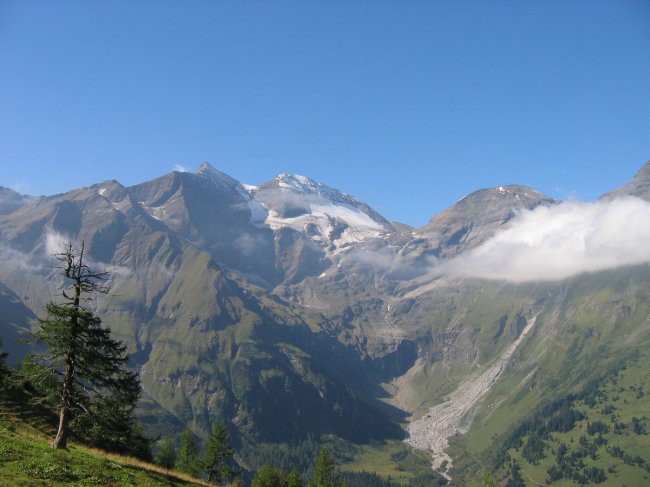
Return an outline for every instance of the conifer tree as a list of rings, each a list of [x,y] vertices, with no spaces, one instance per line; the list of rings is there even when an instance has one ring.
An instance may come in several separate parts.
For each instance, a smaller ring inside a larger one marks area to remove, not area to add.
[[[159,450],[155,457],[155,463],[163,468],[172,469],[175,467],[177,457],[175,449],[170,439],[168,438],[163,438],[161,441]]]
[[[309,483],[309,487],[339,487],[341,484],[335,482],[335,464],[332,456],[327,449],[322,447],[315,463],[311,479]]]
[[[236,473],[231,467],[234,462],[233,455],[233,451],[230,444],[230,439],[228,431],[226,427],[223,423],[217,423],[214,427],[212,432],[208,440],[206,447],[204,464],[207,470],[209,482],[224,483],[234,477]]]
[[[34,356],[35,360],[59,378],[60,394],[57,403],[59,415],[59,426],[51,447],[61,449],[67,448],[70,422],[75,419],[79,421],[84,433],[99,433],[102,442],[106,442],[118,451],[128,449],[128,443],[136,434],[132,413],[140,393],[140,387],[136,374],[125,367],[128,359],[125,345],[112,338],[110,329],[102,327],[101,320],[84,305],[97,293],[107,293],[108,289],[101,284],[107,277],[107,272],[94,272],[84,262],[84,244],[78,252],[69,243],[64,250],[54,256],[62,263],[59,267],[65,283],[61,295],[64,301],[60,304],[51,302],[46,305],[47,317],[38,321],[38,328],[32,334],[35,341],[44,345],[46,349],[45,353]]]
[[[284,470],[267,465],[260,469],[252,480],[251,487],[287,487],[287,474]]]
[[[199,456],[199,448],[192,431],[186,428],[181,435],[181,439],[178,454],[176,466],[178,470],[182,471],[191,475],[198,475],[202,469],[202,465]]]
[[[286,487],[303,487],[303,483],[300,474],[296,468],[293,468],[289,474],[287,478],[287,480]]]

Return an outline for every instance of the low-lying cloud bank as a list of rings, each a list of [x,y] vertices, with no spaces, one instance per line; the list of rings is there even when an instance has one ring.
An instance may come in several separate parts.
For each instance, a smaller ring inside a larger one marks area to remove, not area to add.
[[[477,248],[448,261],[440,261],[435,267],[436,272],[489,279],[503,279],[516,282],[563,279],[580,273],[597,271],[650,262],[650,203],[637,198],[629,197],[611,201],[583,202],[567,202],[551,207],[539,207],[531,211],[524,211],[511,221],[508,227]]]

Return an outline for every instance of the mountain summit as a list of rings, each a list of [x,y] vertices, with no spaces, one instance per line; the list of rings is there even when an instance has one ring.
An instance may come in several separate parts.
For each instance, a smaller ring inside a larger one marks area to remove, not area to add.
[[[434,241],[440,250],[440,255],[455,254],[476,246],[482,243],[492,236],[521,210],[525,209],[529,210],[541,205],[551,205],[556,203],[552,198],[532,188],[519,185],[508,185],[478,190],[463,198],[455,204],[434,217],[420,231]]]
[[[308,237],[310,241],[319,242],[327,253],[344,246],[370,238],[375,238],[394,230],[390,222],[384,218],[366,204],[353,197],[303,176],[284,173],[252,190],[252,197],[268,210],[267,224],[273,229],[290,228]]]

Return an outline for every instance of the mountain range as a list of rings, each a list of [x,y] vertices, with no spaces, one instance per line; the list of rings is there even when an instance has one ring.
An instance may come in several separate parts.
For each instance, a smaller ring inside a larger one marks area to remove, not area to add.
[[[414,446],[431,452],[435,468],[448,476],[475,474],[485,466],[496,441],[549,397],[576,392],[624,357],[631,364],[650,351],[650,268],[643,256],[620,265],[607,254],[606,264],[557,278],[523,279],[472,273],[473,259],[496,259],[491,250],[516,234],[497,259],[516,259],[522,245],[533,247],[529,235],[544,225],[525,226],[530,214],[550,223],[557,208],[573,208],[526,186],[508,185],[475,191],[416,229],[387,219],[360,200],[303,176],[284,173],[260,186],[245,185],[204,162],[195,173],[175,172],[128,188],[113,180],[51,196],[26,196],[0,186],[0,333],[14,361],[27,352],[16,340],[60,291],[60,280],[51,258],[66,242],[84,243],[92,266],[110,271],[110,293],[93,303],[99,316],[129,348],[132,366],[139,370],[144,395],[139,416],[152,436],[188,426],[201,436],[219,419],[228,423],[244,466],[255,463],[250,445],[292,444],[309,438],[333,436],[355,444],[406,438]],[[626,212],[645,211],[650,199],[650,162],[629,183],[602,196],[594,210],[600,215],[609,203],[623,205]],[[630,229],[630,240],[639,239],[638,229]],[[580,243],[591,256],[588,239]]]

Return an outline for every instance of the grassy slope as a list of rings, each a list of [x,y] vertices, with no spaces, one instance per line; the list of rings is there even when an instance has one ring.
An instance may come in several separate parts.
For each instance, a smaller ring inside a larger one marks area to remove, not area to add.
[[[360,445],[352,460],[341,465],[340,470],[345,471],[370,472],[385,477],[389,477],[394,481],[405,484],[416,476],[431,473],[430,462],[426,454],[412,450],[403,443],[398,441],[364,445]]]
[[[557,463],[556,456],[561,443],[567,446],[567,456],[584,450],[590,452],[582,461],[587,468],[592,466],[603,470],[606,477],[604,485],[646,486],[650,484],[650,396],[650,358],[645,358],[602,382],[595,403],[582,400],[574,402],[574,407],[586,417],[582,420],[577,422],[574,428],[567,432],[553,432],[547,442],[544,451],[545,457],[537,463],[532,463],[522,457],[522,448],[510,449],[509,452],[522,468],[522,477],[531,485],[546,484],[549,468]],[[645,465],[639,465],[611,454],[616,448],[628,455],[634,457],[638,455],[645,461]],[[600,435],[604,441],[600,441],[598,433],[589,435],[588,424],[598,422],[604,424],[608,430]],[[560,486],[579,485],[575,480],[565,477],[548,484]],[[635,432],[632,426],[632,417],[640,420],[641,429]],[[595,454],[591,452],[591,448],[595,449]]]
[[[538,317],[538,324],[529,338],[523,342],[508,370],[478,407],[474,424],[468,434],[452,441],[452,456],[455,460],[455,475],[469,484],[490,470],[490,459],[499,448],[500,443],[510,430],[526,417],[542,402],[570,392],[578,392],[589,381],[604,374],[620,359],[628,360],[634,349],[639,353],[638,361],[630,363],[625,373],[640,386],[650,389],[650,378],[644,374],[649,362],[650,328],[647,323],[650,312],[650,269],[646,266],[579,277],[567,282],[561,291],[563,298],[551,307],[545,307]],[[621,402],[619,414],[633,416],[634,404]],[[533,478],[545,483],[545,474]],[[528,479],[529,485],[537,485]]]
[[[178,472],[168,471],[133,458],[108,453],[72,442],[68,451],[52,449],[49,444],[53,431],[49,418],[42,413],[25,406],[25,397],[10,393],[0,387],[0,486],[62,486],[66,485],[115,487],[120,486],[176,486],[209,485]]]

